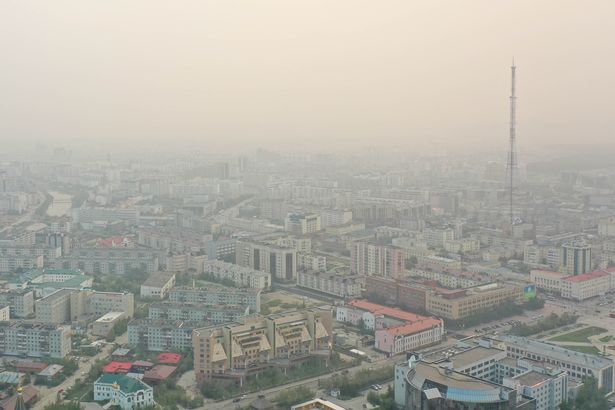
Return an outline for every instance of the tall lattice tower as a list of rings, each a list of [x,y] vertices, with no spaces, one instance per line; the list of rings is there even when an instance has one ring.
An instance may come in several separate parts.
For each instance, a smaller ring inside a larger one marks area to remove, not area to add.
[[[511,85],[510,108],[509,148],[507,158],[507,175],[509,179],[510,218],[511,231],[514,222],[513,209],[514,174],[517,167],[516,138],[516,71],[516,67],[513,59],[511,70]]]

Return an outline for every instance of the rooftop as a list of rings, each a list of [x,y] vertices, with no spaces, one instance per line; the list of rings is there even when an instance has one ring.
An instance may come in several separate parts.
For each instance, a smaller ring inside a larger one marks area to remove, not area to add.
[[[160,271],[154,273],[150,275],[142,285],[143,286],[157,287],[161,287],[167,284],[171,279],[175,277],[175,274],[172,272],[166,272]]]
[[[132,365],[132,363],[128,362],[123,362],[113,361],[103,367],[103,372],[106,373],[113,373],[111,374],[120,373],[126,373],[131,369]]]
[[[158,380],[164,380],[171,376],[175,372],[177,368],[176,366],[160,365],[160,364],[153,367],[152,369],[145,371],[144,376],[145,379]]]
[[[519,381],[522,385],[527,386],[534,386],[550,379],[551,377],[548,375],[534,371],[530,371],[517,376],[513,378]]]
[[[498,349],[478,346],[471,349],[462,352],[455,355],[451,358],[454,364],[455,368],[463,368],[469,365],[478,361],[483,360],[496,355],[504,353],[505,355],[505,351]]]
[[[52,377],[54,376],[63,370],[64,366],[57,364],[51,364],[43,370],[37,374],[39,375],[37,376],[46,377]]]
[[[588,281],[607,276],[610,274],[604,271],[595,271],[593,272],[588,273],[572,276],[568,276],[561,279],[565,281],[576,283]]]
[[[574,363],[584,366],[591,366],[595,368],[602,368],[613,365],[612,359],[595,355],[578,352],[545,342],[535,340],[519,336],[503,335],[499,338],[508,345],[516,346],[525,350],[528,350],[545,355],[563,362]]]
[[[160,353],[157,358],[159,363],[164,364],[177,364],[181,361],[182,357],[182,355],[177,353],[165,352],[164,353]]]
[[[118,375],[105,373],[99,377],[95,384],[100,384],[117,385],[122,392],[127,393],[135,393],[141,390],[148,390],[152,388],[144,383],[136,379],[123,375]]]
[[[122,312],[109,312],[104,315],[95,321],[99,323],[106,322],[111,322],[117,319],[122,317],[126,313]]]
[[[353,300],[348,303],[348,305],[362,310],[366,310],[376,315],[382,315],[392,317],[403,321],[410,322],[417,322],[423,320],[429,319],[428,317],[419,315],[401,310],[401,309],[387,307],[364,300]]]

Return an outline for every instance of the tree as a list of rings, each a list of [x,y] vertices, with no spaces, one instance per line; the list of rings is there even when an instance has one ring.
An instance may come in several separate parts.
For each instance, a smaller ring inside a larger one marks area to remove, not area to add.
[[[602,388],[598,388],[598,382],[596,378],[592,377],[588,377],[583,379],[583,383],[575,399],[574,406],[576,410],[609,410],[611,407],[605,396],[605,390]]]
[[[300,387],[285,390],[278,394],[274,400],[280,408],[288,408],[294,405],[304,402],[313,398],[315,393],[310,389],[301,385]]]

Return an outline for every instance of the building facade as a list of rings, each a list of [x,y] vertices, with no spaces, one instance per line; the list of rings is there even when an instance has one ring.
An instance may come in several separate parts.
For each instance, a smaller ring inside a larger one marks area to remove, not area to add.
[[[12,322],[0,322],[0,354],[11,355],[20,355],[36,357],[44,357],[63,358],[71,352],[71,330],[70,326],[61,326],[45,323]]]

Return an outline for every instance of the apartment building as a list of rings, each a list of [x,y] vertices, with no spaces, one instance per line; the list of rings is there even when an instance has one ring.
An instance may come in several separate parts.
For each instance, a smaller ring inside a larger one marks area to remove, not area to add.
[[[192,333],[195,328],[200,328],[208,324],[200,322],[175,321],[159,319],[138,319],[130,322],[128,326],[128,345],[131,347],[140,347],[150,351],[184,350],[188,350],[192,348]]]
[[[426,242],[428,246],[438,248],[444,248],[447,242],[455,240],[455,231],[452,227],[446,226],[432,226],[430,227],[425,227],[423,231],[423,237]]]
[[[80,270],[90,274],[124,274],[133,270],[140,270],[151,273],[159,270],[159,262],[162,257],[161,251],[137,248],[79,248],[73,250],[70,255],[63,256],[54,260],[50,265],[51,267],[65,269]]]
[[[268,289],[271,284],[271,274],[267,272],[257,270],[252,268],[229,263],[221,261],[214,260],[212,261],[206,261],[204,265],[204,273],[215,277],[219,279],[227,279],[232,281],[236,286],[253,288],[263,290]]]
[[[396,247],[361,241],[352,242],[351,251],[351,273],[360,275],[390,277],[395,278],[402,274],[404,270],[404,257],[403,250]]]
[[[308,270],[323,272],[327,270],[327,260],[325,256],[319,255],[301,253],[297,253],[297,267],[298,271],[304,270]]]
[[[319,214],[315,214],[298,212],[292,212],[287,215],[285,219],[285,230],[292,233],[300,235],[311,234],[321,230],[321,218]]]
[[[60,326],[48,323],[29,323],[17,321],[0,322],[0,354],[16,356],[29,356],[38,357],[47,356],[55,358],[62,358],[69,354],[71,350],[71,330],[70,326]]]
[[[430,313],[446,319],[457,320],[482,312],[506,302],[518,303],[522,303],[523,299],[523,286],[507,285],[496,283],[477,286],[472,288],[448,291],[441,289],[428,292],[426,296],[426,310]]]
[[[162,250],[169,252],[176,252],[183,253],[198,252],[206,248],[207,243],[213,240],[212,235],[200,233],[200,232],[173,226],[165,227],[140,227],[137,232],[138,234],[138,244],[144,246],[155,249]]]
[[[399,306],[417,311],[426,311],[426,296],[429,289],[428,287],[416,282],[404,281],[383,278],[372,276],[367,277],[365,286],[366,290],[366,295],[369,300],[375,302],[395,306]]]
[[[441,272],[459,272],[461,269],[461,261],[459,260],[444,257],[436,256],[421,256],[417,258],[417,266],[419,269],[436,271]]]
[[[176,275],[172,272],[164,272],[160,271],[151,274],[141,286],[140,289],[140,297],[164,299],[172,288],[175,286]]]
[[[44,259],[43,255],[35,256],[20,256],[6,255],[2,254],[0,249],[0,273],[10,273],[15,271],[19,269],[38,269],[43,268],[44,264]]]
[[[342,298],[355,298],[360,296],[365,283],[365,276],[351,275],[346,275],[331,273],[320,271],[298,271],[297,285],[309,289]]]
[[[217,324],[232,322],[250,313],[250,309],[246,306],[228,305],[216,305],[188,304],[171,302],[150,303],[149,310],[149,319],[161,319],[175,321],[194,321],[209,322]]]
[[[242,239],[236,242],[235,249],[236,264],[242,267],[248,267],[258,271],[264,271],[271,274],[271,279],[284,282],[291,282],[296,281],[297,263],[297,253],[295,249],[282,247],[276,245]]]
[[[10,307],[7,305],[0,304],[0,322],[5,322],[10,320]]]
[[[260,313],[260,308],[261,290],[253,288],[231,288],[214,285],[200,288],[182,287],[175,287],[169,293],[169,301],[180,304],[197,304],[222,307],[227,306],[240,306],[249,307],[250,313]]]
[[[90,224],[102,221],[106,222],[121,221],[133,224],[137,224],[139,219],[139,211],[135,208],[103,208],[81,207],[72,209],[72,217],[73,223],[80,224]]]
[[[240,322],[221,326],[210,326],[195,330],[193,338],[194,364],[197,380],[202,381],[220,377],[241,379],[258,373],[273,366],[286,367],[310,357],[330,357],[332,345],[332,321],[330,309],[306,309],[305,311],[280,314],[263,317],[249,317]]]
[[[34,291],[27,289],[13,289],[0,292],[0,306],[5,305],[10,305],[10,319],[19,318],[28,318],[34,316]]]
[[[352,210],[348,209],[323,209],[320,211],[321,219],[321,225],[323,229],[325,228],[339,226],[344,225],[351,222],[353,217]]]

